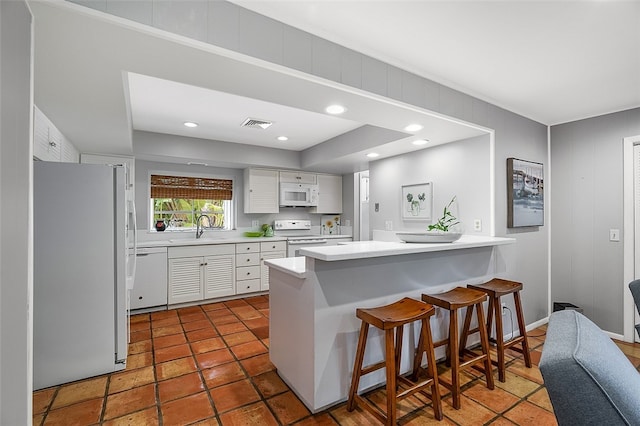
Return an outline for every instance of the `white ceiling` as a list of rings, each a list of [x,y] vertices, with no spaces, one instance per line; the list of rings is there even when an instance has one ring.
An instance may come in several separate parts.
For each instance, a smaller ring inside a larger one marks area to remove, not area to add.
[[[431,140],[428,146],[485,134],[485,130],[441,117],[407,105],[279,67],[67,2],[29,1],[35,17],[35,102],[83,152],[132,154],[132,129],[193,137],[198,141],[215,140],[299,151],[364,125],[405,133],[404,126],[417,121],[425,128],[397,140],[379,142],[378,146],[354,147],[313,166],[318,171],[345,172],[366,169],[365,153],[376,149],[382,158],[419,149],[410,142],[418,137]],[[240,5],[491,102],[546,124],[552,124],[640,106],[640,61],[639,2],[541,2],[323,1],[233,1]],[[248,117],[275,121],[269,130],[241,129],[238,125]],[[327,115],[323,108],[338,101],[349,108],[340,118]],[[190,130],[181,124],[187,120],[199,122],[200,127]],[[276,141],[275,136],[288,135],[288,142]]]
[[[138,74],[128,73],[129,91],[133,129],[138,130],[261,146],[300,151],[362,126],[362,123],[246,97]],[[242,127],[243,122],[250,118],[274,123],[266,129],[258,127]],[[185,121],[198,122],[198,127],[190,128],[183,125]],[[277,136],[288,136],[288,141],[278,141]]]
[[[640,2],[612,0],[568,1],[509,1],[359,0],[340,1],[332,0],[229,0],[234,3],[280,21],[490,102],[545,124],[552,125],[640,106]]]
[[[368,160],[365,154],[374,150],[383,158],[424,148],[410,144],[418,137],[431,141],[426,147],[486,134],[486,129],[458,122],[418,108],[255,59],[64,1],[30,1],[35,24],[34,93],[36,104],[82,152],[134,155],[140,159],[188,163],[197,161],[229,168],[229,159],[218,159],[220,150],[214,150],[216,158],[202,158],[217,141],[242,143],[245,150],[250,144],[274,147],[276,135],[284,134],[291,138],[284,144],[278,143],[277,147],[297,151],[328,139],[333,142],[330,152],[315,152],[291,167],[302,167],[310,170],[343,173],[366,169]],[[145,153],[134,149],[132,130],[190,136],[189,145],[198,144],[202,149],[197,152],[189,151],[176,139],[168,153],[155,148]],[[370,131],[381,130],[378,137],[368,137],[366,141],[345,142],[335,137],[348,130],[366,127]],[[276,121],[269,130],[241,129],[238,125],[248,117]],[[334,103],[345,105],[348,110],[339,118],[325,114],[325,107]],[[267,164],[244,164],[246,157],[240,148],[232,160],[236,167]],[[405,132],[404,127],[412,123],[421,123],[425,128],[416,132]],[[195,129],[187,129],[182,123],[191,119],[201,125]],[[217,116],[226,117],[221,123]]]

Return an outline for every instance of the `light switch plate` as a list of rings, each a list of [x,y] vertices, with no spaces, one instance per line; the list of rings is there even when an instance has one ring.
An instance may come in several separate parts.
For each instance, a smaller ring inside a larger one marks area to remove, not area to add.
[[[619,242],[620,240],[620,230],[618,229],[610,229],[609,234],[609,240],[612,242]]]

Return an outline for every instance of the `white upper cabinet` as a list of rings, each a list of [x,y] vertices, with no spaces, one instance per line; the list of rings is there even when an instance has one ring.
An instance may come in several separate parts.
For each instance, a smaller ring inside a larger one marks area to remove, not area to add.
[[[61,158],[62,142],[62,135],[49,119],[38,108],[34,106],[33,156],[42,161],[52,161],[59,162]]]
[[[289,183],[312,184],[317,184],[316,173],[309,173],[298,171],[279,171],[280,183]]]
[[[318,203],[317,207],[312,207],[310,211],[311,213],[334,214],[342,213],[342,175],[333,175],[317,174],[318,192]]]
[[[266,169],[244,169],[244,213],[279,213],[279,200],[278,171]]]
[[[43,161],[66,162],[71,162],[75,163],[79,162],[79,153],[77,149],[38,108],[34,105],[33,157]]]
[[[62,134],[62,143],[61,158],[61,162],[79,163],[80,157],[80,153],[72,143]]]

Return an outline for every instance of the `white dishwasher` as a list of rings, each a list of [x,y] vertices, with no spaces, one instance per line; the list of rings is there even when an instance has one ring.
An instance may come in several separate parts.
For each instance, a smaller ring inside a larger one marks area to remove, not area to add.
[[[168,286],[167,275],[167,247],[152,247],[150,248],[138,248],[136,258],[137,262],[134,286],[131,291],[130,304],[130,310],[148,308],[158,306],[167,305],[167,290]]]

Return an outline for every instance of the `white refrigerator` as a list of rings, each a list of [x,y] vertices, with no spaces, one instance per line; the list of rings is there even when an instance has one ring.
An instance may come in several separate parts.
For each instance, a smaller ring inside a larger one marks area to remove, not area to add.
[[[124,369],[126,365],[128,337],[128,283],[132,283],[135,258],[135,238],[131,238],[136,226],[125,184],[125,171],[123,167],[87,164],[61,163],[35,161],[34,166],[34,239],[33,367],[34,390]]]

